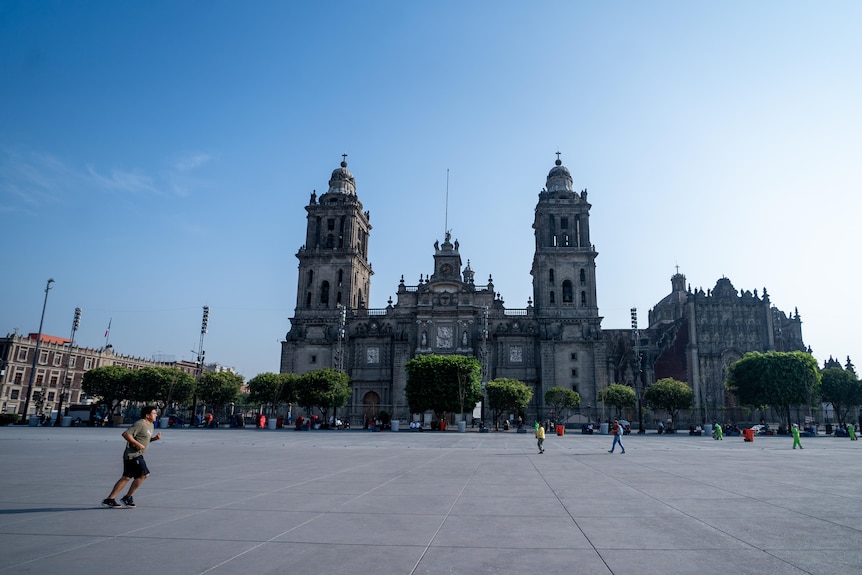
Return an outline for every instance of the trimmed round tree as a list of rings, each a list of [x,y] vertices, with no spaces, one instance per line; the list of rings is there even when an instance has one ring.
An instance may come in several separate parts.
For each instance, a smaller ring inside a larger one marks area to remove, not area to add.
[[[684,409],[689,409],[693,401],[693,392],[687,383],[671,378],[663,378],[650,385],[644,392],[644,398],[649,406],[655,410],[665,410],[671,420],[669,432],[673,432],[676,419],[679,410]]]
[[[472,410],[478,402],[482,400],[481,377],[481,366],[476,358],[458,355],[449,355],[445,356],[432,354],[415,357],[406,363],[407,379],[405,389],[406,397],[411,413],[421,413],[431,410],[439,422],[447,413],[464,413],[466,409]]]
[[[533,392],[532,388],[518,380],[506,378],[497,378],[487,383],[486,389],[488,396],[489,406],[494,413],[494,422],[496,430],[499,416],[503,413],[508,412],[522,415],[532,398]]]

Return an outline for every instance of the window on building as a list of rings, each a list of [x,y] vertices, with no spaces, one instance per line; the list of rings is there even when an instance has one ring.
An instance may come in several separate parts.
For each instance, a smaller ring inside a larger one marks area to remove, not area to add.
[[[342,285],[343,281],[343,270],[339,269],[337,273],[337,280],[339,288]]]
[[[342,303],[342,292],[340,291],[337,292],[336,303],[337,305],[341,305]]]
[[[584,269],[580,269],[579,276],[579,280],[581,285],[585,285],[586,283],[586,274]]]
[[[566,217],[561,217],[560,220],[560,228],[563,229],[568,229],[568,218]]]
[[[52,402],[53,402],[55,397],[55,393],[53,392],[49,392],[48,394],[47,401]]]
[[[307,276],[308,280],[307,285],[310,286],[313,284],[314,272],[314,270],[309,270]]]
[[[572,361],[577,361],[578,357],[578,356],[577,352],[572,352],[570,355]]]
[[[59,377],[56,375],[52,375],[50,378],[50,384],[52,387],[56,387],[59,380]]]
[[[549,278],[549,282],[552,286],[553,285],[555,281],[555,273],[553,268],[550,268],[548,274]]]
[[[54,362],[53,362],[55,366],[60,366],[62,363],[62,354],[60,353],[55,353],[54,358]]]
[[[315,364],[317,363],[317,356],[315,355],[311,355],[310,362],[310,363]]]
[[[39,363],[42,364],[47,364],[48,362],[48,352],[43,350],[40,354]]]
[[[329,292],[330,286],[328,281],[324,281],[321,286],[320,295],[320,304],[328,307],[329,301]]]
[[[568,280],[565,280],[562,285],[563,291],[563,303],[573,303],[573,291],[572,282]]]
[[[18,361],[23,362],[27,360],[27,349],[19,348],[18,353]]]
[[[307,294],[306,301],[306,307],[309,308],[311,307],[312,303],[312,292],[309,291]]]
[[[84,361],[84,368],[85,370],[89,370],[92,366],[92,361],[90,358],[86,358]]]
[[[21,372],[17,372],[14,376],[14,383],[19,385],[23,383],[23,373]]]
[[[578,377],[578,370],[577,368],[573,368],[572,367],[571,372],[572,377]]]
[[[581,306],[586,306],[587,304],[586,292],[582,290],[580,300],[581,298]]]
[[[556,303],[555,302],[555,293],[554,291],[550,291],[549,296],[549,302],[552,304]]]
[[[13,389],[11,392],[10,399],[15,400],[17,400],[19,397],[19,390],[17,389]]]
[[[334,218],[328,218],[327,221],[327,230],[330,231],[334,231],[335,229],[335,222]]]

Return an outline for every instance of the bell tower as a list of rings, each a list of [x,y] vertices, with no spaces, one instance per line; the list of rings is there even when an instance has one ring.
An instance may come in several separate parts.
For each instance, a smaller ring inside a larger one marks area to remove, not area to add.
[[[336,367],[339,361],[336,355],[337,343],[343,336],[344,309],[363,310],[369,307],[370,280],[373,273],[368,257],[368,244],[371,227],[369,212],[365,211],[357,196],[354,176],[347,168],[346,153],[340,166],[332,172],[327,192],[318,197],[313,191],[305,209],[307,213],[307,226],[305,243],[296,254],[299,264],[296,306],[290,329],[282,345],[281,372],[299,374],[324,367]]]
[[[577,391],[585,404],[596,403],[601,389],[607,385],[607,362],[597,302],[595,259],[598,255],[590,239],[589,214],[591,206],[587,201],[586,189],[579,193],[573,190],[571,173],[561,162],[559,154],[546,179],[546,185],[539,194],[534,221],[535,249],[532,267],[534,311],[539,330],[540,379],[543,393],[552,386],[563,386]]]
[[[537,317],[580,318],[598,318],[595,269],[596,251],[590,240],[589,213],[591,206],[587,201],[587,190],[578,193],[573,191],[571,174],[561,161],[558,157],[546,180],[546,187],[540,192],[534,218],[535,251],[531,273],[533,277],[533,298]]]
[[[363,212],[363,207],[357,196],[354,177],[347,168],[346,153],[339,167],[332,171],[328,191],[317,199],[314,191],[306,208],[307,216],[306,244],[298,250],[299,268],[296,311],[298,315],[307,310],[313,310],[315,315],[326,309],[335,309],[340,305],[352,309],[368,309],[370,279],[373,272],[368,261],[368,241],[371,228],[369,212]]]

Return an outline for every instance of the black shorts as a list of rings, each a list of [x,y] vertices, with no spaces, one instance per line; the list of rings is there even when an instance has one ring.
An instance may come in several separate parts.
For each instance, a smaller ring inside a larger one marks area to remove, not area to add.
[[[147,476],[150,472],[142,455],[131,459],[123,458],[123,477],[138,478]]]

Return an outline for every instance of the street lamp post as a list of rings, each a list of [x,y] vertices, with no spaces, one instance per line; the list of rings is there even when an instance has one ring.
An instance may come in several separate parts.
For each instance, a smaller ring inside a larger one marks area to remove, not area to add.
[[[23,412],[22,424],[28,424],[28,414],[37,364],[40,348],[42,331],[48,296],[51,285],[55,280],[52,278],[47,280],[42,311],[34,354],[29,377]]]
[[[62,412],[66,391],[69,368],[72,367],[74,342],[76,332],[79,327],[82,309],[77,306],[75,309],[69,345],[69,356],[66,361],[62,380],[57,417],[53,426],[61,426]]]

